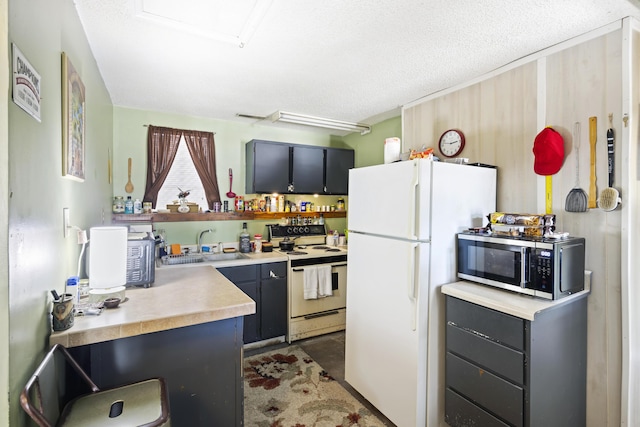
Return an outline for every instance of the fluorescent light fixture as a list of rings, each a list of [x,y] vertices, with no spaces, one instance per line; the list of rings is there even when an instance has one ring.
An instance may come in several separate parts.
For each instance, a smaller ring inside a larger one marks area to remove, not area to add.
[[[309,126],[319,127],[337,130],[355,132],[359,132],[363,135],[368,134],[371,130],[371,126],[366,124],[361,123],[349,122],[331,119],[317,117],[300,114],[281,111],[277,111],[271,115],[271,121],[274,122],[278,121]]]

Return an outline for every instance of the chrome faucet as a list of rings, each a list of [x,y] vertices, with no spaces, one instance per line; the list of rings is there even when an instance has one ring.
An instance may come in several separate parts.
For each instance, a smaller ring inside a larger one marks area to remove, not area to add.
[[[198,237],[197,245],[197,249],[198,253],[202,253],[202,236],[206,233],[213,233],[213,230],[211,229],[208,229],[201,231]]]

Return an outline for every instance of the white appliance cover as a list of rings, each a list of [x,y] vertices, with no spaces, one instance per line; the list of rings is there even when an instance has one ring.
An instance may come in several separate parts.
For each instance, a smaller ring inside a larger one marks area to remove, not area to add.
[[[127,235],[128,231],[126,227],[91,227],[90,232],[89,275],[90,288],[96,289],[101,288],[109,288],[126,285],[127,254]]]

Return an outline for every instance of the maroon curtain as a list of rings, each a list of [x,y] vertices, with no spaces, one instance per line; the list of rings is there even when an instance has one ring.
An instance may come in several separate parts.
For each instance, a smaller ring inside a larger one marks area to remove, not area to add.
[[[216,171],[214,134],[211,132],[185,131],[183,132],[188,149],[204,188],[209,210],[213,210],[213,203],[221,200],[218,187]]]
[[[182,130],[160,127],[149,125],[148,129],[147,148],[147,181],[143,200],[151,202],[154,207],[156,206],[158,194],[169,172],[176,155],[180,139],[183,132]]]

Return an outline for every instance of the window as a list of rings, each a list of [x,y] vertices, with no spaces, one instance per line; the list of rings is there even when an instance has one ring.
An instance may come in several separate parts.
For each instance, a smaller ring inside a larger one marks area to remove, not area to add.
[[[158,194],[157,202],[155,207],[159,209],[165,209],[166,205],[171,204],[178,201],[178,195],[180,191],[189,191],[190,193],[187,199],[190,202],[197,203],[203,210],[207,210],[207,202],[203,186],[185,142],[184,137],[181,136],[175,158],[168,174]]]
[[[166,128],[149,125],[147,144],[147,178],[144,201],[151,202],[154,208],[163,208],[178,197],[179,189],[191,192],[187,200],[197,203],[205,210],[212,209],[214,202],[220,201],[219,190],[216,175],[214,134],[210,132],[204,132]],[[190,177],[189,182],[183,181],[186,177]],[[203,193],[197,193],[202,186]],[[159,198],[162,190],[162,198]]]

